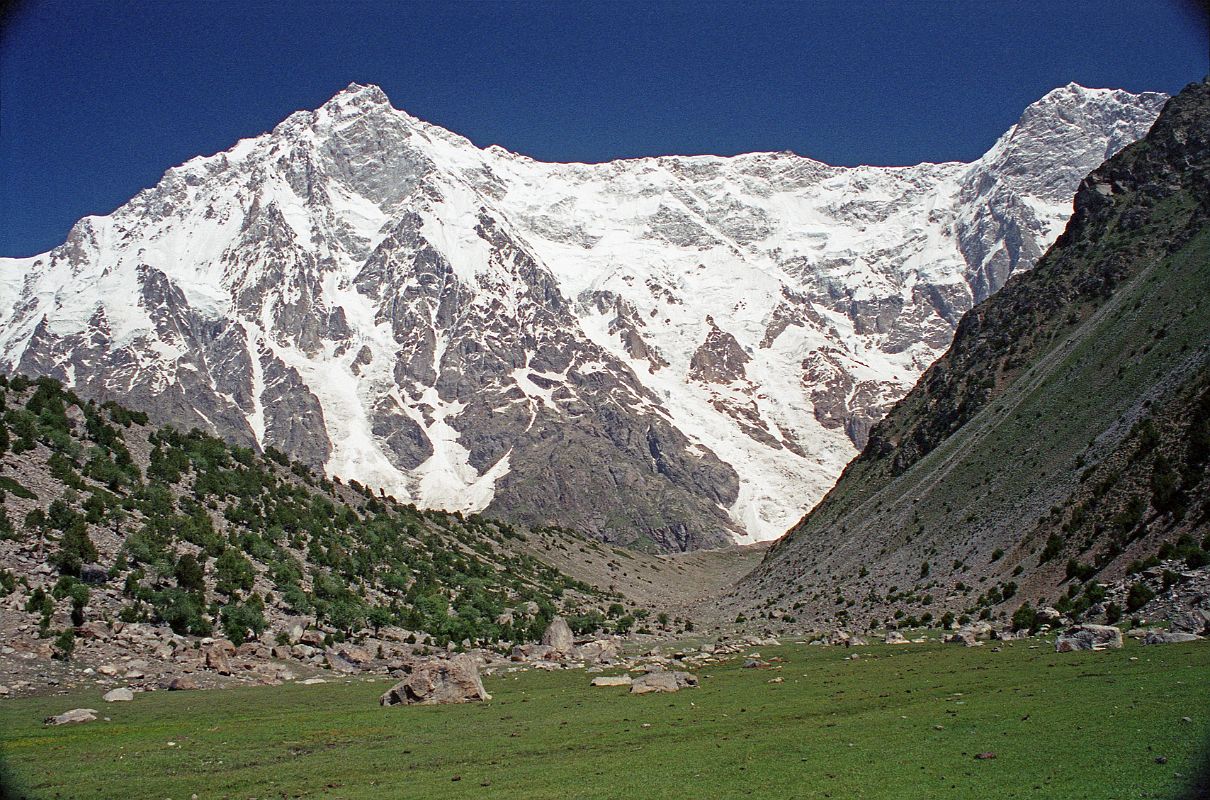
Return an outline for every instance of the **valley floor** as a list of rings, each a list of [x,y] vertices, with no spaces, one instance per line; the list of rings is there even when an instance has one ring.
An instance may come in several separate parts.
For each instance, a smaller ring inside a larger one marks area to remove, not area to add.
[[[667,554],[652,554],[570,536],[561,531],[531,531],[522,546],[530,554],[567,575],[601,589],[620,593],[631,603],[663,610],[673,616],[686,615],[701,623],[716,624],[725,616],[714,601],[760,564],[772,542]]]
[[[590,688],[584,671],[528,672],[487,678],[490,702],[457,706],[380,708],[376,701],[386,682],[366,680],[200,692],[149,692],[128,703],[104,704],[95,690],[0,701],[0,773],[7,798],[460,798],[682,798],[686,797],[867,798],[1204,798],[1210,776],[1210,641],[1144,647],[1130,640],[1123,650],[1056,654],[1051,640],[1043,637],[970,648],[934,643],[901,646],[760,648],[763,659],[784,658],[771,669],[744,669],[742,657],[700,671],[701,688],[633,697],[622,688]],[[43,727],[42,718],[79,706],[96,708],[104,719],[76,726]]]

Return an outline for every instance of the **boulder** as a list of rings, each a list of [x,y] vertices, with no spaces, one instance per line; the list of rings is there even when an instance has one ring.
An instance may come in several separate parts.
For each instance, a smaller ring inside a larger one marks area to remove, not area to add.
[[[982,643],[978,641],[974,632],[967,629],[961,629],[948,635],[944,639],[945,643],[960,644],[967,647],[973,647],[982,646]]]
[[[994,635],[994,630],[991,624],[986,622],[974,622],[967,625],[961,626],[958,630],[962,632],[970,633],[977,640],[984,641],[992,639]]]
[[[335,649],[329,649],[325,654],[325,661],[327,665],[332,671],[344,674],[351,674],[359,671],[359,667],[343,658]]]
[[[852,636],[846,631],[840,630],[835,630],[827,635],[824,640],[825,644],[834,646],[843,645],[848,645]]]
[[[1184,632],[1169,632],[1151,631],[1144,638],[1142,643],[1146,645],[1163,644],[1180,643],[1200,640],[1202,637],[1195,634]]]
[[[561,653],[571,653],[574,649],[574,638],[571,630],[566,621],[560,616],[555,616],[551,621],[542,636],[541,644],[551,647],[555,651]]]
[[[697,687],[699,683],[697,677],[690,673],[678,671],[653,671],[632,679],[630,694],[643,694],[657,692],[675,692],[688,687]]]
[[[514,646],[510,655],[510,659],[517,662],[524,661],[532,661],[558,657],[558,652],[548,645],[525,644]]]
[[[297,644],[290,647],[290,652],[293,657],[301,660],[310,658],[312,656],[316,654],[316,648],[303,644]]]
[[[1170,617],[1170,631],[1178,633],[1185,633],[1199,635],[1210,632],[1210,611],[1199,609],[1194,609],[1190,611],[1175,613]]]
[[[109,638],[111,634],[108,626],[105,622],[98,620],[94,620],[85,623],[75,629],[75,636],[85,639],[103,640]]]
[[[1047,606],[1043,606],[1035,611],[1035,618],[1038,625],[1049,625],[1054,626],[1062,623],[1064,619],[1063,615],[1057,609]]]
[[[367,648],[348,644],[343,644],[337,647],[337,652],[344,660],[357,665],[362,666],[367,664],[374,660],[374,656]]]
[[[406,704],[446,704],[490,700],[491,696],[485,691],[480,678],[477,662],[470,656],[462,654],[446,659],[437,659],[414,663],[410,674],[382,695],[379,702],[384,706]]]
[[[232,669],[225,649],[217,643],[208,646],[204,652],[204,660],[206,668],[216,671],[221,675],[228,675],[232,674]]]
[[[620,654],[617,642],[603,639],[586,643],[575,648],[575,653],[577,657],[591,664],[612,664],[619,660]]]
[[[65,712],[61,714],[49,717],[44,720],[44,724],[50,726],[81,723],[95,721],[97,712],[95,709],[77,708]]]
[[[884,638],[884,644],[892,645],[909,644],[909,640],[905,637],[898,630],[887,632]]]
[[[166,688],[170,691],[198,690],[200,687],[196,680],[189,676],[179,676],[171,679],[167,684]]]
[[[83,583],[91,585],[99,585],[107,583],[109,579],[108,570],[99,564],[93,563],[82,565],[80,572],[80,579]]]
[[[615,676],[599,676],[592,679],[591,686],[597,687],[616,686],[628,686],[632,684],[632,678],[628,675],[619,675]]]
[[[1123,646],[1123,636],[1121,630],[1113,626],[1090,624],[1082,624],[1068,628],[1057,637],[1055,643],[1056,652],[1068,652],[1080,650],[1093,650],[1118,649]]]
[[[314,647],[323,647],[325,638],[322,632],[314,630],[308,630],[303,632],[299,638],[298,643]]]
[[[106,702],[126,702],[134,700],[134,693],[128,688],[121,687],[111,690],[103,695],[102,699]]]
[[[294,616],[296,617],[288,617],[282,620],[280,630],[286,639],[286,643],[291,645],[299,643],[306,630],[308,625],[312,620],[306,617]]]

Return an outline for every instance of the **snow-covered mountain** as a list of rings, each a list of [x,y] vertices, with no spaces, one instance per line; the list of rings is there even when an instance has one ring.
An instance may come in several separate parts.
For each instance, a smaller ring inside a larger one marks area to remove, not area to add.
[[[1107,157],[1146,132],[1167,96],[1065,86],[1041,98],[979,161],[903,167],[834,167],[790,153],[650,158],[595,164],[545,164],[494,146],[486,148],[393,108],[379,88],[353,84],[316,111],[297,111],[271,132],[181,165],[109,216],[83,218],[63,245],[35,258],[0,259],[0,357],[5,370],[54,376],[99,399],[119,398],[178,425],[203,427],[243,443],[276,449],[425,506],[488,511],[531,524],[560,524],[616,541],[676,549],[776,538],[826,492],[876,421],[948,345],[960,314],[1034,262],[1063,229],[1079,179]]]

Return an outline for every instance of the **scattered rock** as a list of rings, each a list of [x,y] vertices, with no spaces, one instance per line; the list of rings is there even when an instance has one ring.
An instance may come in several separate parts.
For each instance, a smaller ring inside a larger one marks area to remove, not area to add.
[[[186,676],[180,676],[172,678],[168,683],[166,688],[170,691],[196,690],[200,688],[199,684],[192,677]]]
[[[490,700],[491,696],[485,690],[480,679],[477,661],[464,653],[451,658],[418,662],[412,666],[411,674],[390,689],[379,698],[382,706],[405,704],[443,704]]]

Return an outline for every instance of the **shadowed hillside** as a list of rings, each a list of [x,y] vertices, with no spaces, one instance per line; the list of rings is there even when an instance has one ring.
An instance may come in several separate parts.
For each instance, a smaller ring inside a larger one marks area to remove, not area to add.
[[[1208,551],[1210,431],[1210,85],[1193,84],[1169,102],[1147,137],[1111,159],[1082,181],[1068,229],[1033,271],[1020,275],[962,319],[952,346],[872,433],[868,444],[823,502],[773,547],[761,566],[740,585],[727,602],[750,613],[875,624],[902,618],[939,618],[944,611],[983,618],[1007,616],[1024,601],[1053,603],[1068,611],[1101,610],[1098,583],[1181,558],[1185,568],[1203,566]]]

